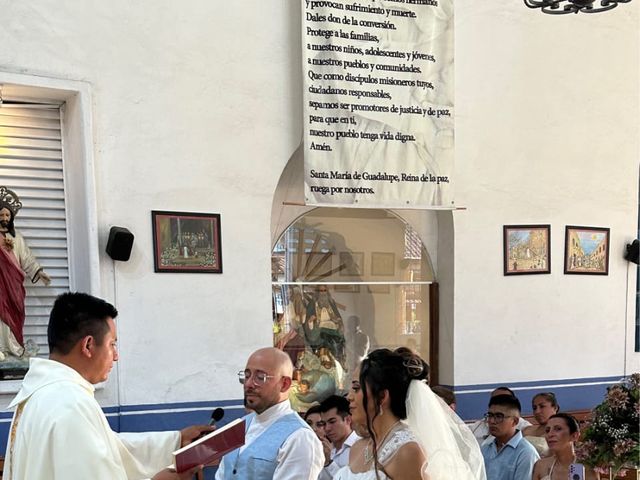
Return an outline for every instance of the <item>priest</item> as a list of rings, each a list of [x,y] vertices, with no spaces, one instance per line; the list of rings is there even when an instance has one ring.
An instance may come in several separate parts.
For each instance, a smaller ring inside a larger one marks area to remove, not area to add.
[[[193,426],[178,432],[164,432],[117,434],[112,431],[102,410],[94,398],[95,384],[106,381],[114,362],[118,360],[115,323],[116,309],[105,301],[84,293],[65,293],[57,298],[52,309],[48,327],[49,359],[33,358],[20,390],[10,405],[15,411],[10,430],[4,466],[4,480],[141,480],[151,478],[155,480],[191,480],[195,471],[178,474],[165,466],[172,462],[172,451],[214,428],[206,426]]]

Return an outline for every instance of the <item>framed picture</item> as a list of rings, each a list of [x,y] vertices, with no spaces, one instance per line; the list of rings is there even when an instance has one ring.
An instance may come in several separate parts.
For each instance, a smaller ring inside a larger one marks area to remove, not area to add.
[[[152,218],[154,249],[154,272],[197,273],[222,273],[220,215],[199,213],[158,211],[152,211]]]
[[[371,274],[378,276],[393,276],[395,273],[395,254],[386,252],[372,252],[371,257]]]
[[[360,285],[356,284],[336,284],[332,287],[334,287],[335,292],[354,293],[359,293],[360,291]]]
[[[351,277],[364,275],[364,252],[339,252],[339,263],[341,267],[344,266],[340,271],[340,276],[349,276]]]
[[[369,293],[374,294],[389,294],[391,290],[389,284],[369,284],[368,287]]]
[[[504,275],[543,274],[550,274],[550,225],[505,225],[503,228],[503,251]]]
[[[609,241],[610,229],[606,228],[577,226],[566,226],[565,237],[565,247],[564,270],[564,274],[577,274],[608,275],[609,259]]]

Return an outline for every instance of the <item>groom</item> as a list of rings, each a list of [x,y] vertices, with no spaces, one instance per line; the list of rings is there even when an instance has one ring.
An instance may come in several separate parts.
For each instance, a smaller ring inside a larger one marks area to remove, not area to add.
[[[288,397],[293,375],[293,367],[290,357],[282,351],[275,348],[263,348],[253,353],[249,358],[244,370],[239,373],[239,379],[244,387],[244,402],[246,407],[254,412],[246,417],[246,426],[245,445],[225,455],[216,474],[216,480],[316,480],[324,464],[324,456],[321,443],[313,431],[291,407]]]

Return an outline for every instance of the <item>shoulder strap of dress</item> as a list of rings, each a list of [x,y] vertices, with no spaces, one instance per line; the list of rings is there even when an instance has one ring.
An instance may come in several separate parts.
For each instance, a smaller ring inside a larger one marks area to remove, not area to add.
[[[401,429],[392,433],[380,450],[378,456],[380,464],[385,465],[391,460],[403,445],[413,442],[418,442],[410,430],[406,429]]]

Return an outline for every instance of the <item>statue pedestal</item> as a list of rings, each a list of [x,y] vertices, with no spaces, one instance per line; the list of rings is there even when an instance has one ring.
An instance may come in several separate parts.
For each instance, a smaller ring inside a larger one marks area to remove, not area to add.
[[[0,380],[19,380],[25,377],[29,367],[29,357],[18,358],[10,355],[8,355],[0,364]]]

